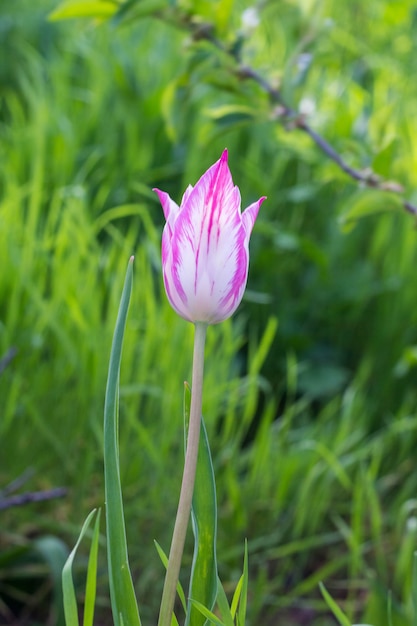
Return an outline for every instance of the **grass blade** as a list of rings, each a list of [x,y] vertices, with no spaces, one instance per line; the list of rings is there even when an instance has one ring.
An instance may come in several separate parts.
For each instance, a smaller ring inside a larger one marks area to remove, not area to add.
[[[112,1],[100,0],[68,0],[63,2],[59,5],[50,13],[49,18],[50,21],[79,18],[98,18],[103,19],[112,17],[116,12],[118,8],[118,4]]]
[[[158,554],[166,570],[168,564],[168,558],[166,554],[158,542],[154,541]],[[183,588],[180,581],[178,581],[177,588],[177,592],[181,602],[184,611],[186,611],[186,607],[187,605]]]
[[[104,460],[107,544],[110,590],[112,609],[115,626],[141,626],[138,608],[129,566],[120,476],[118,439],[119,374],[124,333],[132,288],[133,268],[133,256],[129,262],[114,333],[109,365],[104,414]]]
[[[414,552],[413,559],[412,582],[412,593],[413,615],[413,620],[412,622],[413,626],[417,626],[417,552]]]
[[[333,599],[322,583],[319,583],[320,589],[323,596],[329,609],[331,610],[341,626],[352,626],[350,621],[337,604]]]
[[[247,542],[245,542],[244,565],[242,575],[239,580],[234,593],[231,604],[230,611],[233,621],[237,613],[236,622],[237,626],[244,626],[246,619],[247,602],[248,580],[248,559]]]
[[[222,584],[218,577],[217,588],[217,605],[219,609],[223,622],[227,626],[234,626],[234,620],[231,611],[227,597]]]
[[[199,602],[194,600],[191,600],[192,605],[205,617],[205,619],[216,626],[225,626],[223,622],[211,611],[209,610],[203,605]]]
[[[92,510],[86,519],[82,528],[76,544],[69,556],[64,566],[62,573],[63,598],[65,619],[66,626],[79,626],[77,603],[72,575],[72,566],[78,548],[87,530],[96,511],[97,510]]]
[[[230,611],[233,619],[235,619],[236,614],[240,599],[243,585],[243,574],[239,579],[234,592],[230,608]]]
[[[96,518],[90,551],[88,564],[86,586],[85,602],[84,611],[83,626],[93,626],[96,593],[97,573],[98,550],[99,540],[99,534],[101,510],[98,510]]]
[[[239,605],[238,614],[238,626],[244,626],[246,621],[247,602],[248,584],[249,577],[248,566],[248,552],[247,541],[245,541],[244,563],[242,579],[242,585]]]
[[[195,543],[190,583],[189,600],[187,609],[186,626],[203,626],[207,620],[204,614],[196,608],[195,601],[210,611],[213,607],[217,596],[217,570],[216,547],[217,523],[217,506],[214,473],[208,439],[205,424],[202,418],[199,450],[191,516]],[[184,401],[185,425],[185,432],[187,429],[190,401],[190,390],[186,384]]]

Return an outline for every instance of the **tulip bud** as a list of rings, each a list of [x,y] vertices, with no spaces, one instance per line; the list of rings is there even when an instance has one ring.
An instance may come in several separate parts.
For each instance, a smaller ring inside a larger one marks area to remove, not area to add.
[[[166,192],[154,189],[158,195],[163,209],[166,221],[162,237],[162,263],[164,284],[169,301],[176,312],[185,319],[194,323],[216,324],[230,317],[240,304],[246,286],[249,262],[249,238],[264,197],[252,204],[241,214],[241,201],[239,189],[234,185],[227,161],[228,155],[225,149],[220,159],[204,173],[194,187],[190,185],[185,192],[179,207]]]

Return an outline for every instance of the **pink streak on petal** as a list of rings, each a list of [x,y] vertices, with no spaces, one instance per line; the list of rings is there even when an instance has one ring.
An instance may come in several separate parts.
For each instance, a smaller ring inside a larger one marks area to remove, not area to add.
[[[265,197],[249,206],[241,216],[240,209],[240,191],[234,185],[227,161],[228,154],[226,149],[220,159],[204,173],[194,187],[190,186],[185,191],[180,208],[167,194],[156,189],[162,205],[167,222],[162,236],[162,255],[164,283],[170,303],[179,315],[192,322],[200,321],[214,324],[222,321],[231,315],[239,305],[246,286],[249,262],[249,238],[260,207]]]
[[[221,220],[228,205],[226,198],[231,189],[233,189],[233,183],[230,171],[227,163],[228,153],[225,149],[215,169],[211,178],[207,177],[206,202],[208,206],[207,237],[207,246],[209,250],[212,235],[214,230],[214,238],[218,241]]]
[[[178,260],[173,246],[174,242],[169,236],[165,227],[162,240],[162,259],[164,283],[167,295],[172,307],[176,310],[178,314],[192,322],[187,313],[187,296],[185,292],[181,281],[178,275]]]
[[[267,197],[261,197],[258,201],[252,204],[246,208],[242,215],[242,222],[244,227],[247,234],[248,240],[251,233],[259,211],[261,205],[266,198]]]
[[[178,213],[180,209],[176,203],[170,198],[169,194],[158,189],[154,187],[153,192],[154,190],[157,194],[161,203],[166,221],[172,220]]]
[[[189,184],[183,195],[183,197],[181,201],[181,206],[186,203],[190,194],[193,189],[193,186]]]
[[[240,302],[247,279],[248,255],[245,245],[246,234],[241,222],[240,207],[240,192],[234,185],[227,163],[227,150],[222,157],[202,176],[188,196],[186,206],[181,206],[181,215],[177,221],[173,243],[174,248],[178,234],[183,243],[183,250],[191,245],[194,257],[189,256],[194,262],[194,277],[193,281],[183,265],[185,257],[179,261],[178,272],[178,284],[188,275],[187,283],[190,288],[185,290],[195,303],[195,307],[204,309],[208,318],[198,320],[213,323],[221,321],[230,315]],[[193,307],[189,298],[188,306]]]
[[[227,150],[224,150],[221,159],[208,169],[195,186],[194,191],[189,197],[190,207],[194,219],[196,213],[200,213],[200,219],[196,242],[196,264],[195,285],[197,285],[201,271],[210,257],[215,254],[216,250],[219,246],[222,235],[226,235],[226,229],[231,226],[237,227],[239,222],[240,194],[238,189],[234,187],[230,171],[227,164]]]

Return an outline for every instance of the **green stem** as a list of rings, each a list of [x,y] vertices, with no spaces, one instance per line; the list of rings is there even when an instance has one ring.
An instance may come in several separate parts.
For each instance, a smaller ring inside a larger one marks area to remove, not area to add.
[[[202,407],[202,398],[204,363],[204,353],[207,325],[203,323],[195,323],[195,330],[190,413],[189,427],[183,475],[179,501],[166,574],[159,615],[158,626],[171,626],[171,622],[186,534],[191,511],[199,444]]]

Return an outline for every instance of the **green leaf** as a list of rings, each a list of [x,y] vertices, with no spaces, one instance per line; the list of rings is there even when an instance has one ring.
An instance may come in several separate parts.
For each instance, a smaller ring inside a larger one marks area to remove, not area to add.
[[[396,158],[396,156],[401,150],[400,141],[398,137],[391,137],[388,141],[376,154],[372,163],[372,168],[377,174],[389,179],[391,174],[392,166]],[[388,106],[389,114],[392,114],[392,106]]]
[[[166,554],[158,542],[154,541],[158,554],[166,570],[167,569],[168,563],[168,558]],[[178,581],[177,586],[177,592],[184,610],[186,612],[187,601],[186,603],[185,594],[183,588],[180,581]]]
[[[97,513],[92,540],[89,556],[87,574],[85,600],[83,626],[93,626],[96,593],[97,573],[98,550],[99,540],[99,533],[101,512],[100,508]]]
[[[166,126],[166,131],[171,141],[174,142],[178,140],[178,130],[180,126],[180,121],[183,115],[181,105],[183,102],[183,93],[182,77],[178,78],[175,78],[167,83],[164,88],[161,99],[161,110]]]
[[[243,579],[243,575],[239,578],[232,600],[230,610],[232,617],[234,620],[236,614],[239,603],[241,593],[242,589]]]
[[[128,23],[150,16],[157,14],[169,6],[169,2],[166,0],[128,0],[121,4],[119,9],[113,19],[113,24],[118,25],[121,23]]]
[[[374,216],[386,212],[395,210],[402,207],[400,198],[392,193],[375,189],[366,189],[361,191],[350,197],[343,208],[338,220],[344,232],[350,232],[358,221],[365,217]]]
[[[211,611],[207,609],[204,605],[197,601],[193,600],[191,600],[192,605],[211,623],[215,624],[217,626],[225,626],[223,622]]]
[[[413,615],[413,620],[412,622],[413,626],[417,626],[417,552],[414,552],[413,559],[412,582],[412,591]]]
[[[217,586],[217,605],[220,611],[225,626],[234,626],[234,622],[229,605],[227,597],[222,584],[218,577]]]
[[[119,374],[124,333],[132,288],[133,266],[133,256],[129,262],[122,294],[111,350],[104,411],[104,465],[108,562],[111,602],[115,626],[141,626],[137,603],[129,566],[120,476],[118,439]]]
[[[63,602],[64,606],[65,621],[67,626],[79,626],[78,614],[76,598],[72,574],[72,566],[78,548],[87,530],[96,511],[95,508],[87,517],[82,528],[76,544],[69,556],[62,571]]]
[[[118,3],[104,0],[66,0],[50,13],[48,17],[49,21],[55,21],[67,19],[82,18],[92,18],[107,19],[113,16],[118,11]]]
[[[350,621],[330,595],[323,584],[324,583],[319,583],[319,587],[328,607],[331,610],[341,626],[352,626]]]
[[[238,614],[238,626],[244,626],[246,619],[247,604],[248,582],[249,578],[248,565],[248,554],[247,541],[245,541],[244,564],[243,570],[243,574],[241,578],[242,582]]]
[[[216,548],[217,522],[217,506],[214,473],[208,439],[205,424],[202,418],[198,459],[192,507],[192,523],[195,542],[190,584],[189,599],[185,626],[203,626],[206,622],[206,618],[192,601],[197,601],[209,610],[213,608],[217,595],[217,571]],[[190,388],[185,384],[184,405],[185,433],[187,430],[189,420],[190,398]]]
[[[246,105],[234,104],[227,104],[214,107],[207,110],[205,112],[208,117],[224,125],[228,125],[243,122],[248,122],[252,120],[256,117],[257,113],[254,109]]]
[[[248,559],[247,542],[245,542],[244,564],[242,576],[240,578],[236,587],[232,600],[230,611],[233,621],[237,612],[237,617],[236,622],[237,626],[244,626],[246,619],[247,602],[248,580]]]

